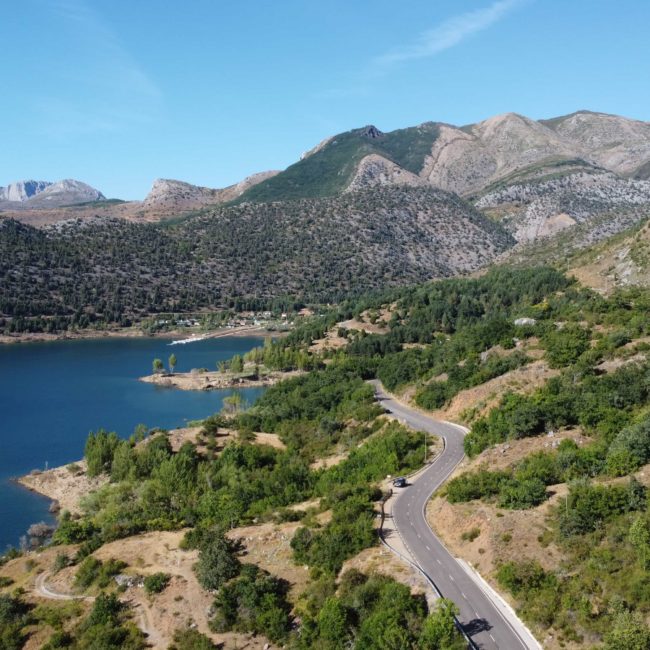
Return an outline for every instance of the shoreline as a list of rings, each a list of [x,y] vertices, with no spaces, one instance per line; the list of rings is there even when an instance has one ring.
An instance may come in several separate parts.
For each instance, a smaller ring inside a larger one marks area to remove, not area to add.
[[[154,384],[158,386],[188,391],[195,390],[207,391],[212,390],[221,390],[233,388],[248,388],[274,385],[283,380],[298,376],[303,373],[299,371],[293,371],[285,372],[273,371],[255,379],[245,376],[238,376],[218,371],[206,371],[194,370],[187,372],[170,373],[166,372],[139,377],[138,381]]]
[[[175,330],[153,333],[148,333],[136,328],[130,328],[106,330],[83,330],[68,332],[62,332],[54,334],[46,333],[23,333],[12,335],[0,334],[0,345],[9,345],[39,342],[67,341],[74,340],[99,340],[105,338],[145,338],[178,339],[179,343],[184,343],[188,344],[197,341],[213,338],[220,338],[230,336],[238,337],[251,335],[262,338],[273,336],[280,337],[286,335],[286,332],[270,330],[263,326],[243,326],[235,328],[223,328],[207,332],[193,332],[185,330]]]
[[[86,473],[86,463],[83,459],[45,470],[33,470],[25,475],[10,479],[16,484],[47,499],[56,506],[54,510],[50,509],[50,514],[56,518],[58,512],[67,510],[76,515],[80,512],[80,502],[83,497],[107,484],[110,480],[105,475],[89,478]]]

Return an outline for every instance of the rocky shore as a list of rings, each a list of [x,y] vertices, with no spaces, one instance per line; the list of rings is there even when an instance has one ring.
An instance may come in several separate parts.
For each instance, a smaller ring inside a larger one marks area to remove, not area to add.
[[[280,372],[269,372],[265,374],[256,375],[252,374],[246,375],[196,369],[189,372],[181,373],[157,373],[139,378],[141,382],[151,383],[164,387],[174,388],[182,390],[216,390],[232,388],[243,388],[275,385],[279,381],[300,375],[302,371]]]

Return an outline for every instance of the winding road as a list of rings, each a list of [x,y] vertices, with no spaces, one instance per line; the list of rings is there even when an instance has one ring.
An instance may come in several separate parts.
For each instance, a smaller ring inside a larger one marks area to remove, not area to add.
[[[441,595],[455,602],[460,611],[458,621],[475,648],[508,650],[537,649],[541,647],[517,617],[493,594],[482,580],[452,556],[428,525],[425,515],[426,505],[431,495],[449,476],[464,456],[463,441],[465,430],[460,426],[436,420],[408,407],[387,395],[378,381],[372,381],[377,398],[386,410],[412,428],[436,435],[444,440],[444,451],[406,487],[398,490],[392,509],[394,525],[416,564],[433,584]]]

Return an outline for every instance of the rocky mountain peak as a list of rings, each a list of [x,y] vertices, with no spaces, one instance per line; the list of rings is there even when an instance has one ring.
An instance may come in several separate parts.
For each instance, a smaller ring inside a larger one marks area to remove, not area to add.
[[[364,137],[371,139],[377,139],[384,135],[378,128],[373,125],[368,125],[362,129],[361,134]]]

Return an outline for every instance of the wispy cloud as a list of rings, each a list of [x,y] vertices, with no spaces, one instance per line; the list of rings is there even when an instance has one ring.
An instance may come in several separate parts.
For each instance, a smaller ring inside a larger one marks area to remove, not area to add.
[[[50,71],[60,82],[58,90],[36,97],[33,108],[41,117],[42,132],[57,138],[106,132],[117,132],[153,121],[160,116],[163,96],[159,88],[100,14],[83,0],[52,0],[47,3],[67,40],[58,53],[59,61],[52,62]],[[70,65],[70,59],[74,59],[74,65]]]
[[[457,45],[472,35],[484,30],[494,24],[523,2],[520,0],[498,0],[487,7],[467,12],[451,17],[435,27],[422,33],[414,42],[391,50],[375,58],[373,64],[379,70],[385,69],[395,64],[411,60],[420,59],[433,56]]]

